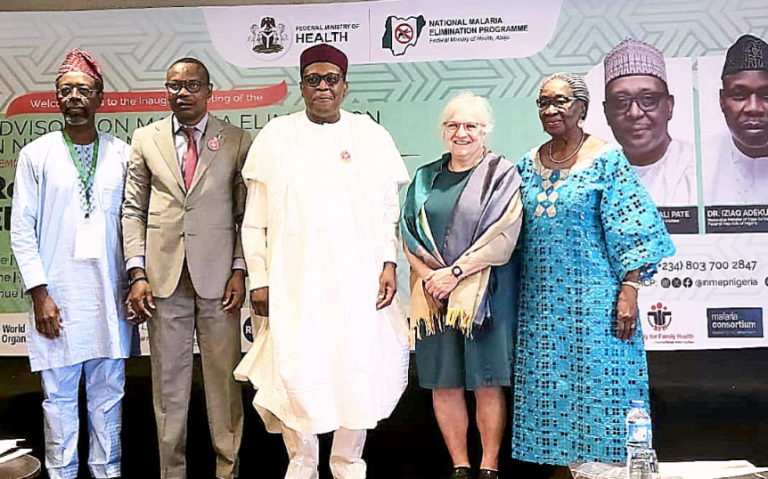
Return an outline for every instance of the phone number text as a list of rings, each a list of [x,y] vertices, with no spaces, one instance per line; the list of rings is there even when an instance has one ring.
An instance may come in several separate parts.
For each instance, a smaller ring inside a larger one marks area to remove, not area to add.
[[[678,261],[666,261],[659,263],[658,269],[661,271],[671,272],[680,271],[711,271],[734,270],[740,270],[753,271],[757,269],[758,264],[757,260],[714,261],[701,261],[682,260]]]

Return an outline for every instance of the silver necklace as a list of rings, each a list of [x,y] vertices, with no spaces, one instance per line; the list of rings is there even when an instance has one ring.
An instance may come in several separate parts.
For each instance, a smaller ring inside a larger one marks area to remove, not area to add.
[[[585,138],[585,133],[582,129],[582,134],[581,139],[579,143],[573,152],[565,158],[561,160],[555,160],[552,153],[553,151],[553,146],[554,140],[550,142],[549,146],[548,151],[549,160],[553,163],[558,164],[562,164],[567,162],[575,156],[580,149],[584,142]]]

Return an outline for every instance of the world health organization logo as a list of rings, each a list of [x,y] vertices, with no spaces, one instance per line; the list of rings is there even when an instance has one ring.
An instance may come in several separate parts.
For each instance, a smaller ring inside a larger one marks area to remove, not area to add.
[[[289,49],[291,40],[290,31],[290,26],[284,23],[277,23],[275,17],[266,16],[261,18],[259,24],[252,24],[250,28],[251,33],[247,40],[251,45],[253,52],[266,60],[276,59],[282,57]]]
[[[400,56],[405,54],[409,46],[416,46],[419,38],[426,23],[423,14],[416,17],[401,18],[394,16],[389,16],[385,23],[385,31],[382,40],[382,48],[390,50],[394,56]]]

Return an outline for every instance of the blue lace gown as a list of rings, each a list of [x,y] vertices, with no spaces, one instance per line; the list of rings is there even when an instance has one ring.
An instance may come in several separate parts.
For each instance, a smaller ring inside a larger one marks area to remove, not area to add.
[[[520,242],[522,261],[519,303],[519,330],[516,350],[514,420],[512,456],[516,459],[544,464],[565,465],[575,461],[623,462],[625,458],[625,417],[632,399],[648,400],[648,379],[646,358],[640,323],[633,339],[625,343],[615,337],[616,325],[615,308],[621,280],[627,272],[640,268],[650,275],[661,258],[674,254],[674,247],[654,204],[619,148],[608,144],[593,161],[580,163],[570,170],[548,170],[540,164],[536,149],[526,155],[518,165],[523,179],[522,190],[525,220]]]

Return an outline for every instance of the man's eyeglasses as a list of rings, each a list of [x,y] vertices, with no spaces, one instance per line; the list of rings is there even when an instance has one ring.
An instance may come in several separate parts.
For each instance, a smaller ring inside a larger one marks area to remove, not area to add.
[[[337,73],[329,73],[325,75],[313,74],[306,75],[302,78],[302,82],[308,86],[312,88],[316,88],[324,81],[330,87],[334,86],[340,82],[342,78],[341,74]]]
[[[654,111],[659,107],[661,100],[669,96],[669,94],[657,92],[649,92],[636,96],[620,96],[615,98],[607,99],[605,103],[607,110],[613,113],[626,113],[631,107],[633,103],[636,103],[643,112],[650,112]]]
[[[554,106],[557,110],[561,111],[565,111],[572,102],[579,98],[567,96],[558,96],[553,98],[551,97],[540,97],[536,99],[536,104],[539,110],[543,111],[547,109],[551,106]]]
[[[475,122],[465,122],[447,121],[442,124],[444,128],[448,133],[453,133],[457,131],[462,125],[466,133],[470,134],[474,134],[480,131],[483,125],[479,123]]]
[[[165,86],[168,92],[172,94],[179,94],[184,87],[189,93],[195,93],[200,92],[204,83],[199,80],[187,80],[185,81],[178,81],[166,82]]]
[[[57,95],[62,98],[68,98],[72,96],[75,92],[81,97],[91,97],[102,90],[93,90],[87,87],[79,86],[63,86],[57,89]]]

